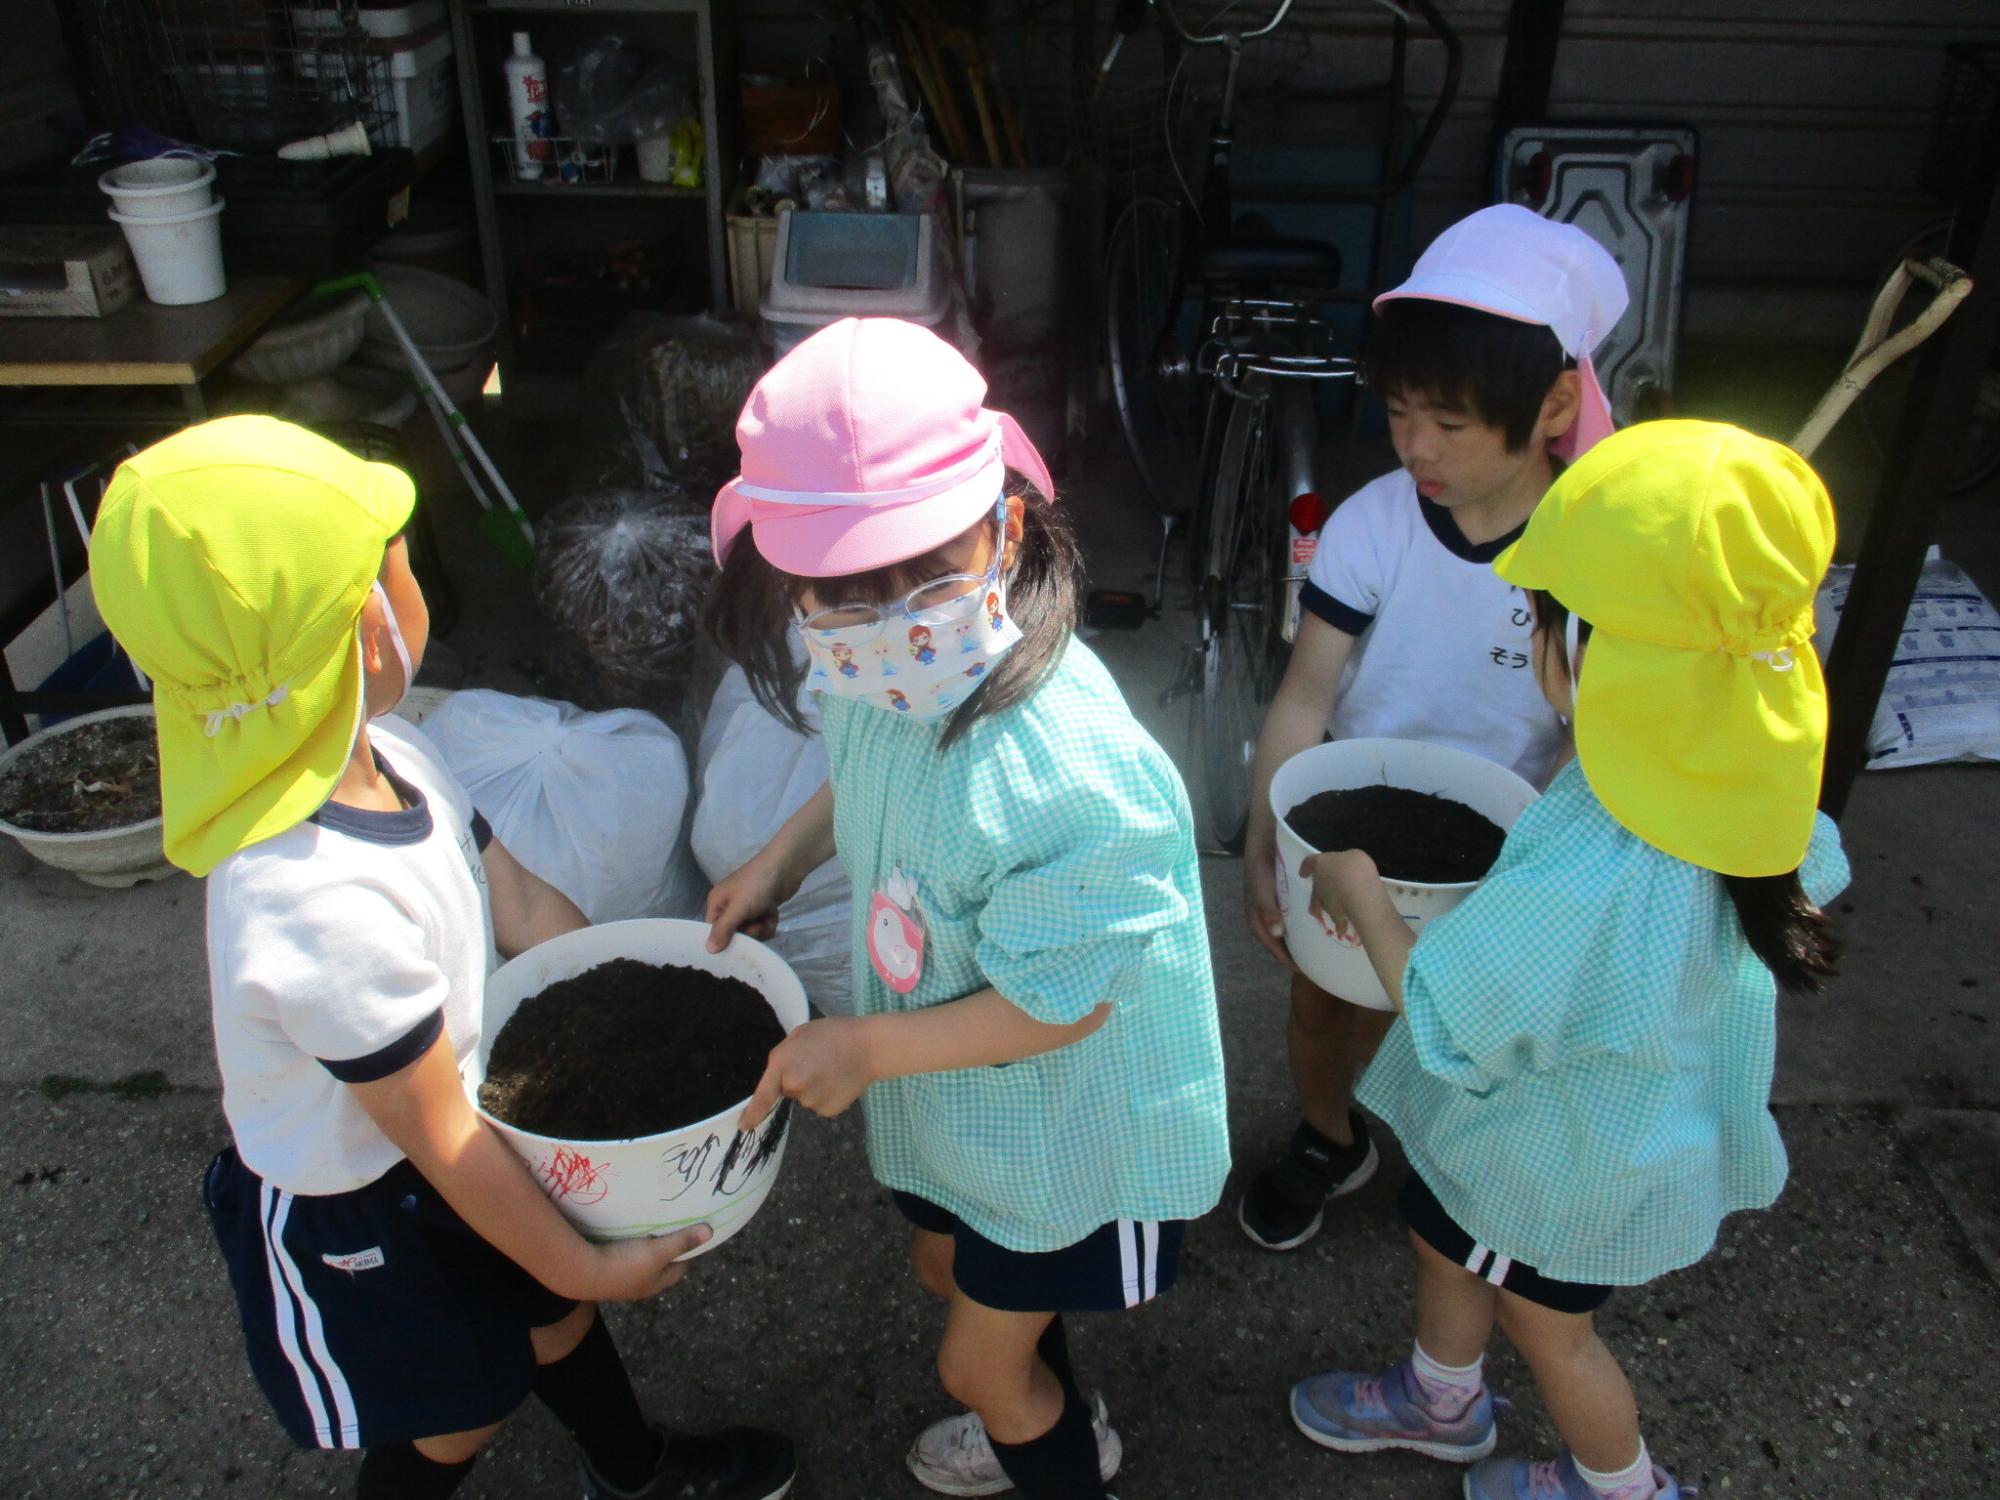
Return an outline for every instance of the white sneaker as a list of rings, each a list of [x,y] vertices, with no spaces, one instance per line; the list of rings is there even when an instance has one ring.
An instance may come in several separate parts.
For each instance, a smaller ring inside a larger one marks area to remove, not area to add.
[[[907,1465],[919,1482],[937,1493],[955,1496],[987,1496],[1011,1489],[1014,1485],[1002,1469],[978,1414],[968,1411],[932,1424],[921,1433],[907,1454]],[[1122,1440],[1110,1426],[1101,1393],[1093,1393],[1093,1427],[1098,1450],[1100,1478],[1107,1483],[1116,1473],[1122,1460]]]

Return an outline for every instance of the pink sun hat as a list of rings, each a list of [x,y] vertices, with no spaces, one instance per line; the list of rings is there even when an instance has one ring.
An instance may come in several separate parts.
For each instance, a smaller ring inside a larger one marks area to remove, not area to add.
[[[861,572],[920,556],[958,537],[996,507],[1008,466],[1020,471],[1050,500],[1055,491],[1041,456],[1011,415],[985,408],[986,382],[959,352],[926,328],[897,318],[847,319],[824,328],[801,343],[764,375],[747,400],[736,427],[742,472],[720,489],[711,512],[711,546],[720,561],[747,525],[761,555],[776,568],[801,577],[831,577]]]
[[[1578,418],[1569,432],[1551,446],[1559,458],[1573,460],[1614,430],[1611,408],[1590,359],[1630,305],[1623,272],[1611,254],[1579,227],[1545,218],[1518,204],[1483,208],[1447,228],[1421,253],[1407,281],[1374,299],[1376,307],[1395,299],[1414,298],[1446,302],[1551,328],[1567,356],[1576,359],[1583,389]]]

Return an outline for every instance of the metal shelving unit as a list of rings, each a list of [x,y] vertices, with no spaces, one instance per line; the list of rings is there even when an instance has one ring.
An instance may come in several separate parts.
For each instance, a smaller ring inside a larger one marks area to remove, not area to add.
[[[451,0],[450,7],[486,288],[501,316],[497,351],[504,397],[538,404],[563,398],[588,347],[588,338],[523,336],[524,262],[537,256],[575,254],[636,242],[700,250],[687,258],[689,284],[713,311],[729,307],[725,213],[737,159],[735,111],[720,102],[734,94],[736,30],[730,0],[469,0]],[[622,172],[613,182],[526,182],[507,177],[491,140],[509,127],[500,64],[515,30],[527,31],[554,78],[565,51],[601,33],[615,32],[652,49],[686,58],[699,89],[699,112],[704,134],[703,184],[697,188],[643,182],[630,175],[629,145]]]

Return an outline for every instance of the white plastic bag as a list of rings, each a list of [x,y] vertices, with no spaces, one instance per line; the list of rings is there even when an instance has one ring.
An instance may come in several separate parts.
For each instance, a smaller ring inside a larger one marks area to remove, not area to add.
[[[813,732],[804,736],[777,719],[756,701],[741,670],[732,666],[718,686],[705,721],[697,757],[700,792],[692,822],[691,841],[694,857],[711,882],[723,879],[746,863],[827,780],[828,758],[819,735],[816,695],[801,692],[800,706]],[[851,1013],[851,885],[838,859],[819,866],[780,911],[778,930],[771,944],[799,975],[810,999],[824,1012]]]
[[[1867,747],[1867,768],[1877,769],[1962,760],[2000,760],[2000,613],[1967,576],[1933,547],[1929,553],[1909,608],[1885,686],[1874,711]],[[1852,567],[1831,568],[1817,602],[1816,646],[1823,661],[1829,652],[1852,579]]]
[[[641,917],[699,917],[706,889],[689,853],[682,825],[690,791],[686,755],[678,736],[651,714],[633,708],[588,714],[571,704],[480,690],[457,691],[424,719],[423,727],[502,843],[522,865],[569,896],[593,923]]]

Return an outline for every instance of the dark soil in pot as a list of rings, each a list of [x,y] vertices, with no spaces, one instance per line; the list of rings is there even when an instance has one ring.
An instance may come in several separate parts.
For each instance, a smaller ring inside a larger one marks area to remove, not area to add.
[[[159,767],[154,720],[145,714],[100,720],[50,735],[37,744],[0,775],[0,820],[34,832],[62,834],[100,832],[144,823],[161,815]]]
[[[614,1140],[651,1135],[697,1123],[749,1097],[785,1030],[755,987],[695,969],[616,959],[554,984],[523,1002],[496,1036],[478,1098],[486,1112],[521,1129],[568,1140]]]
[[[1428,884],[1455,884],[1482,879],[1499,855],[1505,831],[1465,804],[1434,794],[1386,785],[1321,792],[1291,808],[1285,820],[1299,837],[1318,851],[1358,848],[1368,852],[1385,879]]]

